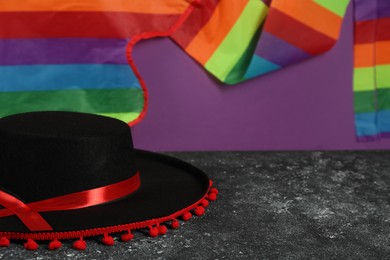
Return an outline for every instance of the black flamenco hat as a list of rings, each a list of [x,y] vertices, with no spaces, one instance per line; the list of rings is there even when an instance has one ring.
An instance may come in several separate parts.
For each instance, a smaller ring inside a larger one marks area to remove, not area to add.
[[[179,228],[179,219],[188,220],[194,214],[199,216],[203,214],[210,201],[216,200],[217,191],[205,173],[189,164],[174,158],[155,153],[134,149],[130,129],[128,125],[116,119],[95,115],[71,112],[32,112],[0,118],[0,246],[8,246],[11,240],[26,240],[24,246],[32,251],[38,247],[37,240],[49,240],[49,249],[55,249],[61,246],[60,239],[75,239],[74,248],[82,250],[86,248],[85,237],[101,236],[103,244],[110,245],[116,243],[111,234],[117,233],[124,242],[133,238],[132,230],[146,228],[152,237],[167,233],[167,228]]]

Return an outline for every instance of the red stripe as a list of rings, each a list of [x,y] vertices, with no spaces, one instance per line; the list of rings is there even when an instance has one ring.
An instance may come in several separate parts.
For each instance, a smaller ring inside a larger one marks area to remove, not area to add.
[[[390,18],[382,18],[377,20],[376,36],[376,40],[379,41],[386,41],[390,40]]]
[[[355,44],[366,43],[371,43],[375,42],[375,34],[376,20],[369,20],[371,21],[366,21],[356,22],[355,25],[355,33],[354,31],[355,37]]]
[[[208,1],[202,2],[200,8],[195,8],[191,15],[181,27],[171,36],[173,40],[181,46],[184,50],[190,42],[209,20],[213,13],[220,0],[210,0]]]
[[[18,12],[4,12],[0,14],[0,24],[2,24],[0,31],[0,38],[50,38],[73,37],[110,38],[127,38],[145,31],[167,31],[177,19],[180,15],[164,15],[114,12]]]
[[[126,196],[136,191],[140,186],[140,177],[138,172],[133,176],[126,180],[109,185],[93,189],[78,192],[31,203],[25,204],[15,197],[0,190],[0,204],[6,208],[1,210],[0,211],[0,217],[10,216],[15,214],[31,231],[48,230],[52,230],[48,223],[44,220],[38,212],[46,212],[53,211],[70,210],[88,207],[103,204]]]
[[[299,48],[312,55],[317,55],[322,53],[328,50],[335,44],[335,40],[307,26],[285,14],[273,8],[271,8],[265,25],[264,30],[281,39]]]
[[[390,18],[379,18],[381,19],[365,21],[360,21],[355,23],[355,43],[359,44],[362,43],[372,43],[376,41],[389,41],[390,39]]]

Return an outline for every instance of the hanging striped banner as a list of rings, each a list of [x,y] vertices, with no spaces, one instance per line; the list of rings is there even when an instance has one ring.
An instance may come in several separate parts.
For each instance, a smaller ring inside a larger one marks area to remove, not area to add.
[[[44,110],[69,110],[108,115],[135,125],[146,113],[147,97],[146,87],[135,66],[131,56],[133,45],[140,40],[161,36],[169,36],[202,66],[222,82],[229,84],[234,84],[275,71],[319,55],[331,49],[338,40],[346,9],[349,3],[353,2],[355,6],[355,56],[354,85],[356,134],[359,141],[374,140],[390,134],[390,1],[385,0],[171,0],[73,0],[64,2],[60,0],[27,0],[23,1],[0,1],[0,65],[0,116],[29,111]]]
[[[354,50],[355,54],[354,71],[354,101],[355,119],[358,139],[363,141],[379,139],[384,136],[390,136],[390,1],[383,0],[369,1],[355,0],[355,46]]]

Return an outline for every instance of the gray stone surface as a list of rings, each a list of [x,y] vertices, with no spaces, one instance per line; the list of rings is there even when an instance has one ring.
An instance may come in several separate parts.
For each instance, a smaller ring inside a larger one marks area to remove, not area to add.
[[[126,243],[118,242],[113,248],[102,245],[96,240],[89,240],[87,251],[81,252],[71,249],[71,241],[65,242],[62,248],[54,252],[47,250],[45,245],[41,245],[38,251],[26,251],[21,244],[13,244],[8,248],[0,248],[0,259],[250,259],[390,259],[390,209],[389,205],[390,177],[390,151],[376,151],[350,152],[216,152],[168,153],[193,164],[206,171],[220,190],[219,199],[211,205],[205,215],[185,223],[177,230],[170,230],[164,237],[150,238],[138,231],[134,240]]]

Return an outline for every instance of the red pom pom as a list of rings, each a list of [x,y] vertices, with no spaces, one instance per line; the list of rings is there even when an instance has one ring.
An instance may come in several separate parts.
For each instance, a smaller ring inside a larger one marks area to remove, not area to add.
[[[160,225],[159,228],[159,235],[163,235],[167,233],[167,227],[164,225]]]
[[[211,188],[210,191],[210,193],[213,193],[218,194],[218,189],[216,188]]]
[[[25,244],[24,242],[24,247],[28,250],[36,250],[38,249],[38,245],[34,240],[30,239],[29,238]]]
[[[217,198],[217,194],[215,193],[210,193],[208,196],[208,200],[213,201],[215,201]]]
[[[113,246],[115,243],[115,241],[112,236],[105,235],[102,239],[102,241],[101,239],[102,243],[108,246]]]
[[[182,218],[184,221],[188,221],[190,218],[191,220],[192,214],[189,212],[187,212],[183,214]]]
[[[207,199],[203,199],[205,200],[202,200],[201,205],[204,207],[208,207],[209,205],[209,201]]]
[[[201,206],[197,206],[194,211],[195,215],[200,216],[204,214],[205,212],[205,208]]]
[[[9,239],[5,237],[1,237],[0,240],[0,247],[8,247],[10,245],[10,241]]]
[[[85,250],[87,246],[86,247],[86,243],[81,237],[80,239],[74,242],[73,244],[73,248],[77,249],[78,250]]]
[[[54,240],[49,243],[48,247],[50,250],[54,250],[60,248],[62,245],[62,243],[56,239]]]
[[[149,232],[149,236],[152,237],[157,237],[159,233],[159,229],[156,227],[152,227],[154,228],[150,228]]]
[[[171,226],[174,230],[175,229],[179,228],[180,224],[178,220],[176,220],[176,219],[172,221]]]
[[[132,240],[134,237],[134,235],[133,234],[129,232],[130,233],[124,234],[122,235],[121,238],[122,241],[125,242]]]

